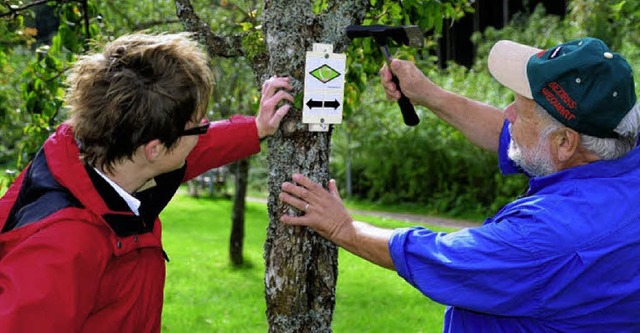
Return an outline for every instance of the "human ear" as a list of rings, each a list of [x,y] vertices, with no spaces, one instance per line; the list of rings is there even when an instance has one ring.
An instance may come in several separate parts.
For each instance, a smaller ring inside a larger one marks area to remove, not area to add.
[[[143,150],[145,158],[150,162],[154,162],[154,161],[158,160],[159,157],[164,147],[160,141],[161,140],[155,139],[150,141],[143,146]]]
[[[573,158],[577,151],[580,144],[580,135],[575,131],[566,127],[559,130],[552,134],[553,136],[552,141],[556,149],[556,157],[560,163],[566,162]]]

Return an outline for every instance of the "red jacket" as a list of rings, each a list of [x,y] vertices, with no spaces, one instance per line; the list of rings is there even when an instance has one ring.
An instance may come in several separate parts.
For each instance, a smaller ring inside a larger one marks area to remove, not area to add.
[[[229,120],[213,123],[207,134],[201,136],[197,145],[187,158],[186,167],[154,178],[158,185],[135,195],[141,200],[140,216],[135,216],[120,196],[90,167],[86,167],[79,159],[79,150],[70,127],[62,124],[45,143],[42,149],[0,200],[0,315],[0,332],[159,332],[160,328],[165,272],[165,257],[161,240],[161,224],[157,216],[174,194],[180,183],[208,170],[259,152],[260,148],[254,117],[235,116]]]

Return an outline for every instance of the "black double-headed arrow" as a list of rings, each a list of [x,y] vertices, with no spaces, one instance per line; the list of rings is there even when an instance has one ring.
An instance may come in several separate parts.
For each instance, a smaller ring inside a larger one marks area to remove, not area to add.
[[[309,108],[309,109],[316,108],[330,108],[337,109],[340,105],[339,101],[336,99],[333,101],[316,101],[312,99],[311,99],[306,103]]]

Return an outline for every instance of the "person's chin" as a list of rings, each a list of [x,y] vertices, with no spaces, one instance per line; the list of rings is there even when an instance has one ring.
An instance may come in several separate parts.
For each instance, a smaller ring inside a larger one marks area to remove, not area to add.
[[[522,155],[522,151],[518,145],[512,140],[511,140],[507,151],[507,155],[511,160],[516,161],[521,160]]]

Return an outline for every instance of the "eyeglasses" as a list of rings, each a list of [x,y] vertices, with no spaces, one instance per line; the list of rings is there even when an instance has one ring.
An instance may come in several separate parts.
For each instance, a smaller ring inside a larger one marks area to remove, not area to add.
[[[179,136],[183,136],[200,135],[207,133],[209,126],[209,121],[206,121],[206,122],[199,125],[182,131],[179,135]]]

